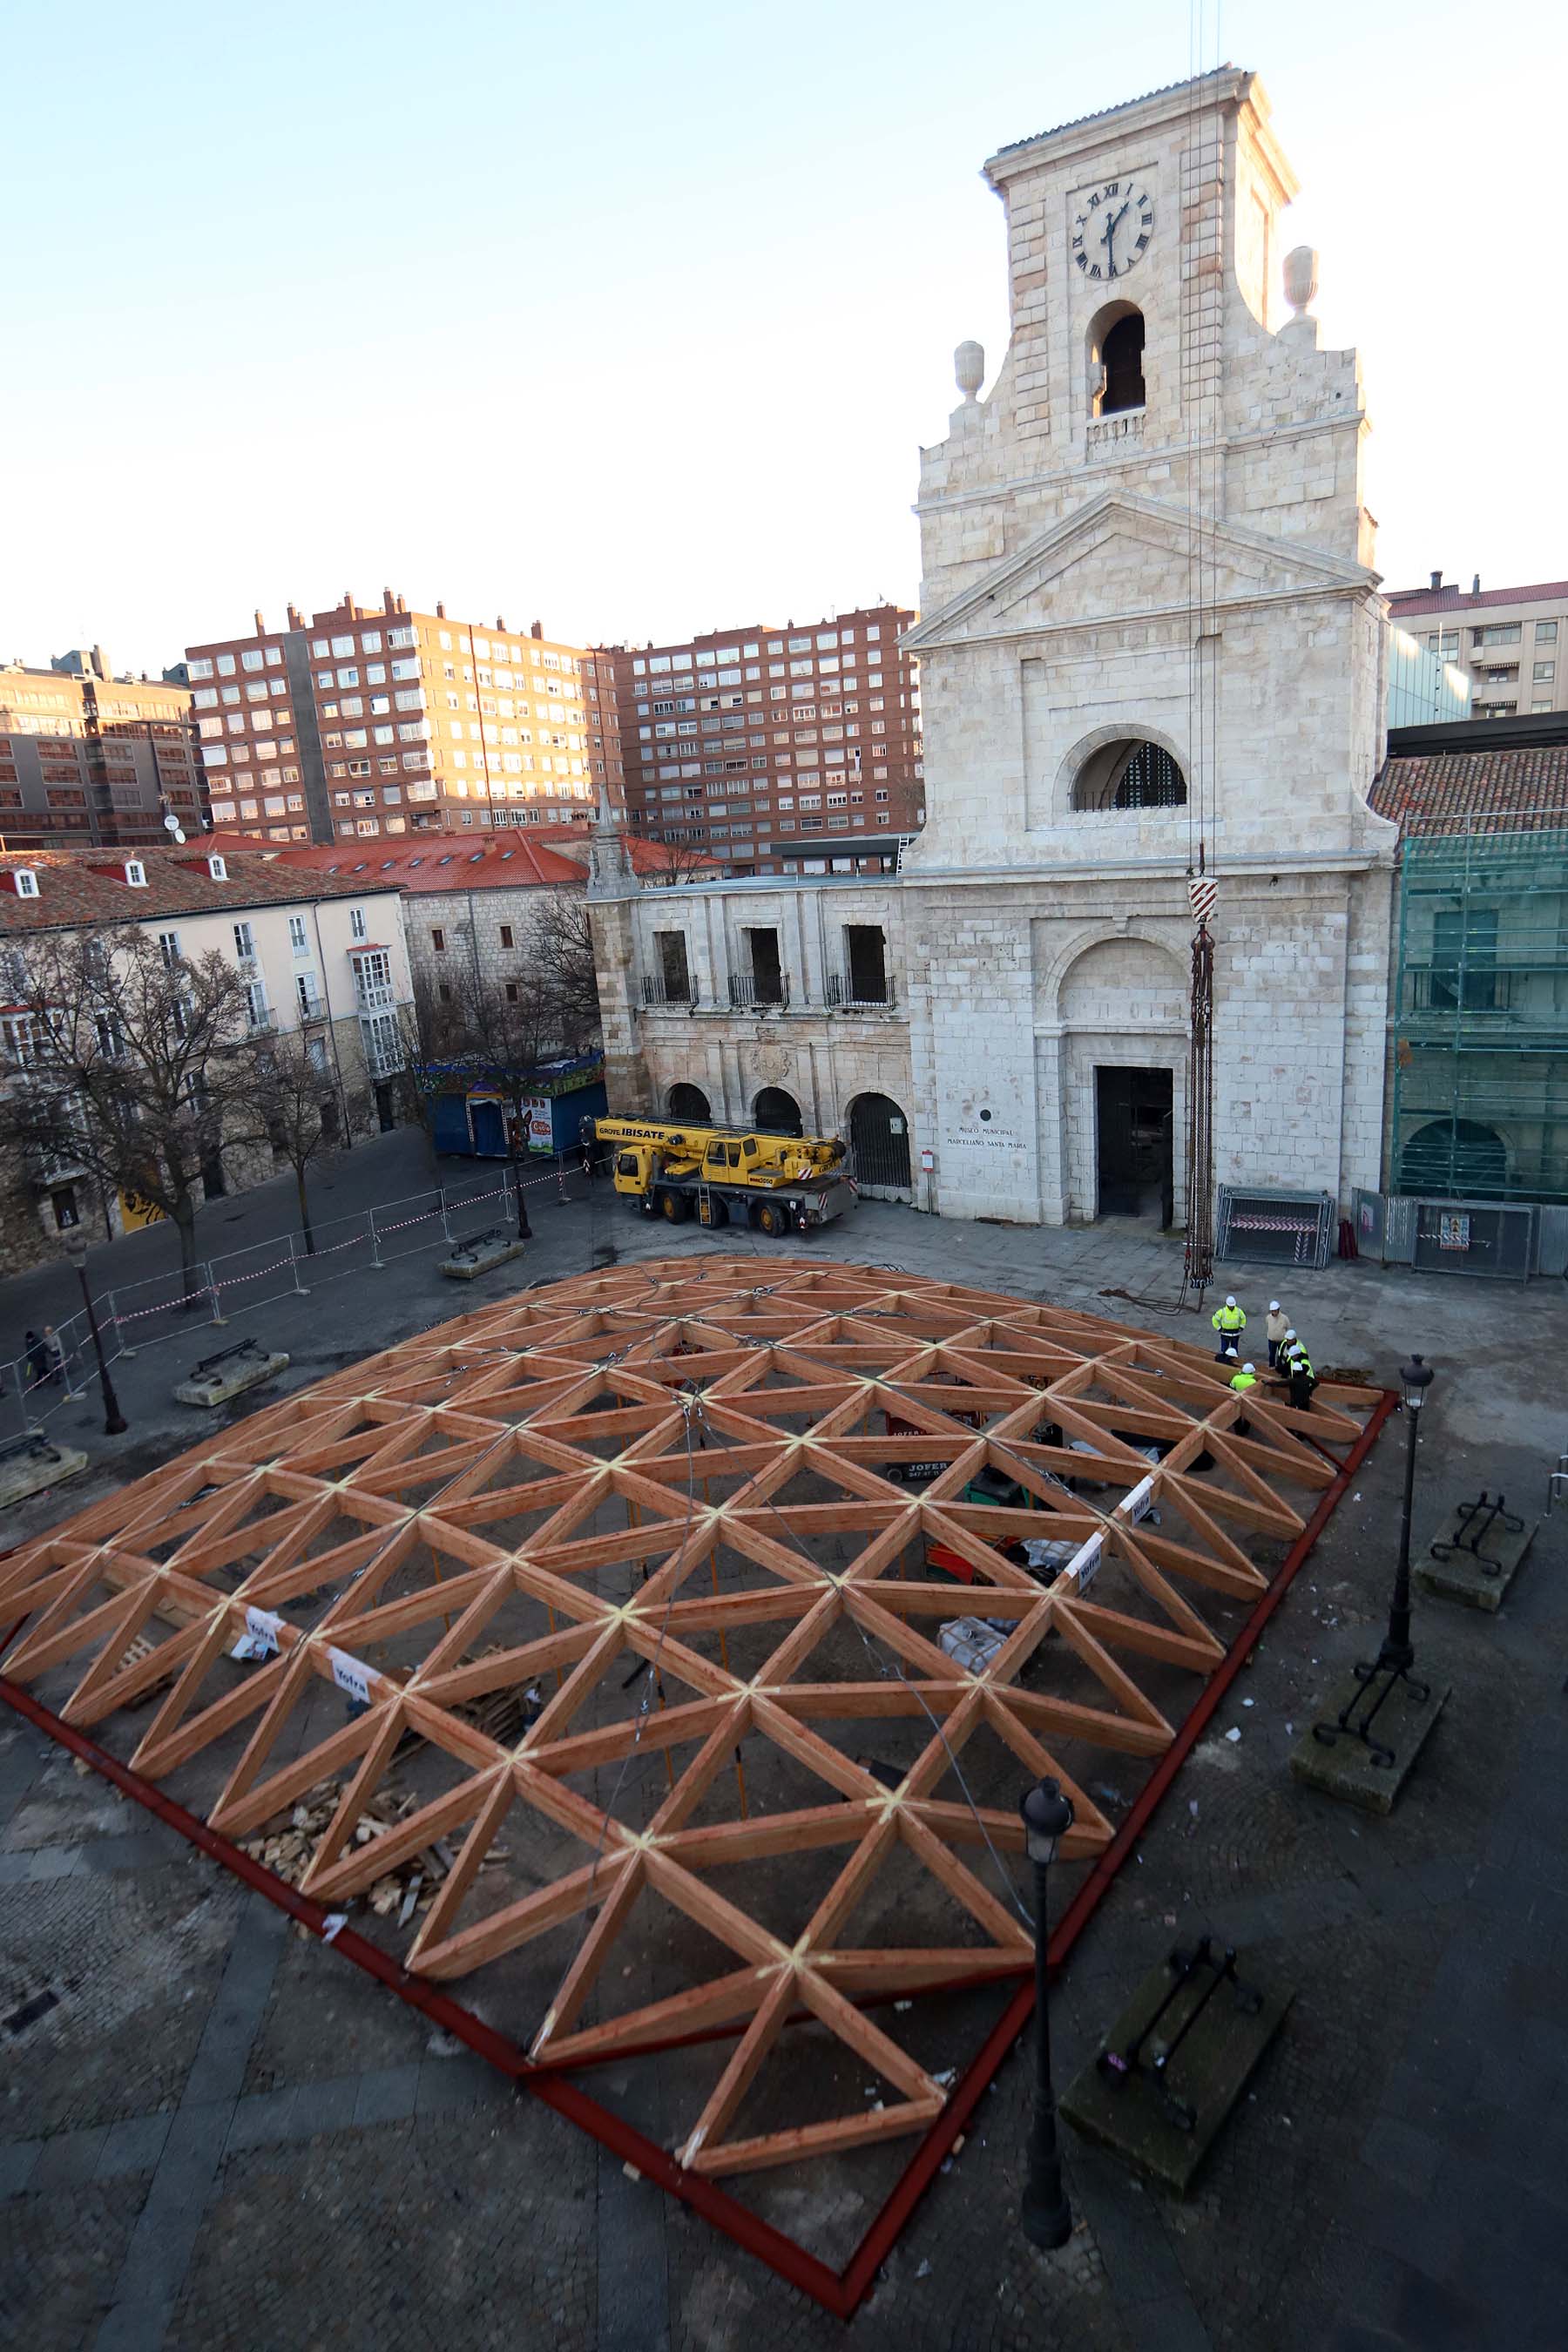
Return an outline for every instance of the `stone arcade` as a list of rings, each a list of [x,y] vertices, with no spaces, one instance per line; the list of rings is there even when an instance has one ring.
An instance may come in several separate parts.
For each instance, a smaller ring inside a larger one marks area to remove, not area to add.
[[[854,1136],[873,1184],[952,1215],[1056,1223],[1122,1210],[1184,1219],[1190,873],[1200,839],[1219,894],[1215,928],[1215,1173],[1219,1181],[1348,1192],[1379,1181],[1394,828],[1366,806],[1382,747],[1384,614],[1360,478],[1364,417],[1355,354],[1318,349],[1313,255],[1279,256],[1279,214],[1296,189],[1256,76],[1228,68],[1005,149],[984,167],[1007,212],[1012,341],[986,400],[979,346],[962,344],[949,438],[921,455],[922,618],[906,642],[921,656],[929,818],[897,881],[851,876],[636,892],[610,828],[601,827],[594,880],[614,1097],[761,1125],[789,1118]],[[1281,274],[1291,314],[1274,324]]]

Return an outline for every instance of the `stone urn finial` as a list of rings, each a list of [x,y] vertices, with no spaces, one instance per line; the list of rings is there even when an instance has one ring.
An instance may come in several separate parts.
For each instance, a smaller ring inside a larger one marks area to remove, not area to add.
[[[977,341],[966,340],[956,348],[954,354],[955,379],[967,404],[974,404],[984,377],[984,350]]]
[[[1284,291],[1297,319],[1303,317],[1316,296],[1319,285],[1319,255],[1315,249],[1306,245],[1292,249],[1285,257],[1283,268]]]

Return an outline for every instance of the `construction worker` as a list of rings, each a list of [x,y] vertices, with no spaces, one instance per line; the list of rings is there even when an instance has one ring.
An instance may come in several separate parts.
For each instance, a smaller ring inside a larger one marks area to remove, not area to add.
[[[1317,1382],[1310,1360],[1302,1343],[1296,1339],[1289,1362],[1289,1394],[1292,1407],[1300,1411],[1310,1411],[1311,1393]]]
[[[1270,1370],[1276,1368],[1279,1348],[1289,1328],[1288,1319],[1278,1299],[1269,1301],[1267,1321],[1268,1361]]]
[[[1234,1295],[1227,1295],[1223,1306],[1215,1311],[1211,1319],[1212,1327],[1218,1337],[1215,1361],[1223,1360],[1227,1349],[1238,1349],[1240,1334],[1246,1329],[1247,1315],[1238,1306]]]
[[[1258,1385],[1254,1365],[1250,1361],[1242,1365],[1240,1369],[1230,1380],[1229,1386],[1235,1391],[1243,1392]]]

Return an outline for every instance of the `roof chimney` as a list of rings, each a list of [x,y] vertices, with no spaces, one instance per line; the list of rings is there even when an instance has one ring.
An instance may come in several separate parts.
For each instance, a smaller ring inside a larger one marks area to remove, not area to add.
[[[542,623],[539,620],[535,620],[531,624],[530,634],[531,637],[536,640],[542,640]]]
[[[1442,572],[1438,569],[1430,572],[1430,587],[1433,592],[1440,591],[1443,583]]]
[[[495,627],[498,633],[504,633],[506,628],[504,618],[498,614]]]
[[[266,626],[263,614],[259,609],[256,609],[253,613],[255,630],[258,636],[265,635]]]
[[[287,607],[288,623],[290,630],[297,631],[301,630],[304,625],[300,613],[295,604],[290,602]]]
[[[437,600],[436,606],[437,618],[445,620],[447,616],[445,605],[443,601]]]
[[[385,614],[390,615],[395,611],[393,593],[389,587],[384,587],[383,595],[383,610]]]
[[[1477,572],[1473,577],[1472,589],[1470,593],[1474,595],[1479,595],[1481,589],[1480,574]]]
[[[405,613],[407,609],[405,597],[399,593],[395,598],[395,612],[400,614]]]
[[[353,617],[355,610],[352,594],[352,590],[345,590],[342,604],[345,614],[349,617]]]

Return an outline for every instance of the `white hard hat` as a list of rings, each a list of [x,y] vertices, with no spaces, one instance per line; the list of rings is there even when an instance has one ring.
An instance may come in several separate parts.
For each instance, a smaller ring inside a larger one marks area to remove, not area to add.
[[[1274,1299],[1269,1302],[1268,1311],[1272,1313],[1280,1311],[1280,1303],[1278,1299]]]
[[[1243,1371],[1248,1373],[1254,1373],[1256,1368],[1252,1362],[1246,1362],[1242,1368]]]
[[[1295,1339],[1297,1335],[1294,1328],[1289,1328],[1284,1336],[1288,1341]]]
[[[1237,1303],[1234,1295],[1227,1295],[1225,1303],[1227,1307],[1235,1307]]]

